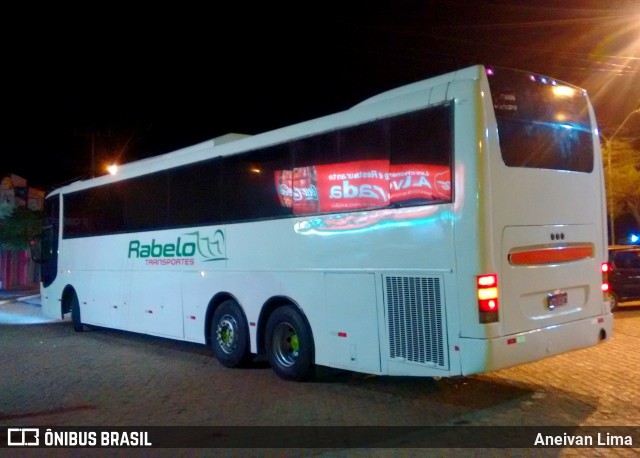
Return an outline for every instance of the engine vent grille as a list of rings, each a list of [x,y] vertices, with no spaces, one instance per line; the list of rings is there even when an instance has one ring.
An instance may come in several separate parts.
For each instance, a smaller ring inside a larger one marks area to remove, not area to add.
[[[441,279],[437,277],[404,277],[390,276],[385,278],[388,319],[390,357],[443,368],[448,368],[448,359],[446,339],[446,334],[444,328],[443,303],[441,291]]]

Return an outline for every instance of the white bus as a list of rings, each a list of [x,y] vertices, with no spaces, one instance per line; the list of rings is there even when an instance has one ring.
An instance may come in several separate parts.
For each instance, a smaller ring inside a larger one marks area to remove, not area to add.
[[[46,223],[43,235],[42,305],[45,315],[62,318],[68,313],[77,332],[91,325],[207,344],[224,367],[242,366],[256,356],[264,356],[281,378],[300,381],[310,378],[318,365],[378,375],[449,376],[488,372],[595,345],[612,337],[612,314],[604,298],[601,266],[606,260],[605,205],[600,147],[593,109],[585,91],[557,80],[522,71],[474,66],[381,93],[343,112],[252,136],[232,134],[163,155],[122,165],[117,175],[76,182],[51,192],[46,199]]]

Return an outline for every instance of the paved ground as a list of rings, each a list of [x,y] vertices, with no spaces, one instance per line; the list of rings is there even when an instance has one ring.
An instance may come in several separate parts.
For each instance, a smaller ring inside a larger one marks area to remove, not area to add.
[[[38,291],[31,289],[24,289],[26,290],[0,291],[0,324],[33,324],[50,322],[54,321],[42,315],[40,307],[40,296]]]
[[[7,426],[86,425],[248,425],[409,426],[442,426],[453,425],[490,426],[640,426],[640,307],[616,312],[613,340],[599,346],[484,375],[435,381],[405,377],[376,377],[340,372],[327,372],[312,383],[300,384],[281,381],[261,362],[248,369],[228,370],[217,363],[205,347],[106,330],[76,334],[68,323],[42,318],[34,292],[25,290],[12,298],[0,298],[0,429]],[[385,442],[385,449],[347,450],[290,450],[274,449],[252,450],[153,450],[152,456],[309,456],[537,456],[640,456],[640,451],[621,448],[589,450],[573,448],[537,450],[510,449],[454,450],[403,448],[408,443],[419,445],[422,438],[409,435]],[[114,452],[103,450],[98,453],[75,453],[70,456],[114,456]],[[26,456],[23,450],[11,450],[9,456]],[[69,456],[61,451],[56,456]]]

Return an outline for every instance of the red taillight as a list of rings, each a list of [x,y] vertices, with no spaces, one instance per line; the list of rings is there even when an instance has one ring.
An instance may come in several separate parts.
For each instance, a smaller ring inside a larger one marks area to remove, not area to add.
[[[604,293],[606,293],[609,291],[608,274],[610,272],[614,269],[613,268],[612,264],[605,262],[601,264],[602,278],[602,283],[601,288]],[[607,299],[605,296],[605,300]]]
[[[496,322],[499,320],[498,313],[499,306],[498,297],[498,283],[496,274],[489,274],[477,276],[477,291],[479,315],[479,319],[480,323],[487,323]]]

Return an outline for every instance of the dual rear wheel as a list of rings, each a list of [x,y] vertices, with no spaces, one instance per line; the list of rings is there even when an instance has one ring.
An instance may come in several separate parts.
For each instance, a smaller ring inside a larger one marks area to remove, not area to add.
[[[314,349],[312,336],[306,322],[299,312],[291,306],[281,306],[272,313],[267,322],[265,330],[265,349],[267,358],[274,371],[283,379],[297,381],[304,381],[310,379],[314,374]]]
[[[314,351],[312,335],[306,321],[298,310],[289,304],[279,307],[273,311],[266,323],[264,345],[268,361],[275,372],[283,379],[297,381],[306,381],[314,375]],[[251,358],[249,339],[249,328],[245,317],[238,303],[233,300],[226,300],[216,310],[212,318],[210,339],[213,352],[218,360],[226,367],[240,367],[246,364]]]

